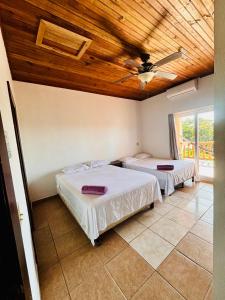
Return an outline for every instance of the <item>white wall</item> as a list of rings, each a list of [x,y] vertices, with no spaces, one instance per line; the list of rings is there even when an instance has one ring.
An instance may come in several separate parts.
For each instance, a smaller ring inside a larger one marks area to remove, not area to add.
[[[33,300],[40,300],[40,294],[36,267],[34,259],[33,247],[32,243],[30,227],[26,202],[21,173],[19,161],[18,153],[14,131],[12,118],[8,94],[7,89],[6,81],[10,81],[11,87],[13,87],[13,85],[9,68],[2,36],[0,29],[0,94],[0,108],[3,124],[3,125],[7,140],[9,149],[11,154],[10,161],[10,165],[14,187],[15,194],[17,203],[19,205],[20,209],[24,216],[24,220],[20,223],[26,259]]]
[[[143,150],[152,153],[156,157],[169,158],[170,154],[169,147],[168,117],[168,114],[173,113],[191,110],[202,107],[206,106],[213,105],[214,101],[213,75],[211,75],[206,77],[199,79],[199,87],[197,92],[184,95],[177,97],[176,96],[176,100],[172,101],[166,98],[166,93],[164,93],[148,99],[144,101],[140,102],[141,137],[142,145]]]
[[[36,200],[56,194],[55,175],[60,169],[68,165],[93,159],[107,159],[112,160],[117,159],[124,155],[133,154],[139,150],[137,143],[140,142],[139,133],[139,103],[134,101],[64,89],[21,82],[14,82],[16,96],[16,102],[21,132],[22,145],[23,149],[31,199]]]

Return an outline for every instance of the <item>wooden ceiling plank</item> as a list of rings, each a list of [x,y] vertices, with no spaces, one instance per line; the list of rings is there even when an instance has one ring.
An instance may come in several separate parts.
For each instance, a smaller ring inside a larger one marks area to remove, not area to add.
[[[202,4],[205,8],[206,7],[207,10],[209,14],[213,16],[213,22],[214,20],[214,0],[199,0]]]
[[[192,50],[193,49],[193,45],[196,45],[196,43],[202,43],[207,45],[208,46],[204,40],[200,37],[197,39],[190,34],[188,28],[183,27],[183,25],[178,22],[172,14],[169,14],[169,19],[165,18],[161,27],[164,28],[164,32],[168,35],[173,39],[177,41],[177,43],[185,49],[188,50],[188,49]],[[160,17],[161,15],[161,18],[164,11],[165,13],[165,7],[162,6],[161,1],[159,4],[157,1],[153,0],[151,2],[135,0],[130,2],[129,2],[132,6],[134,2],[138,10],[142,13],[143,17],[148,18],[148,15],[153,15],[156,19]],[[201,51],[200,49],[196,49],[196,52],[200,54],[199,55],[207,57],[208,48],[207,50],[206,48],[207,51]],[[213,51],[210,47],[210,51],[209,54],[213,56]],[[188,33],[184,36],[183,32]],[[153,9],[148,9],[148,7],[151,8],[155,8]],[[167,12],[168,10],[168,6],[166,10]],[[189,23],[187,25],[190,27]],[[129,0],[125,0],[126,2]]]
[[[82,74],[88,72],[96,77],[99,71],[100,71],[103,77],[108,79],[112,82],[118,79],[123,77],[128,74],[128,70],[120,68],[116,71],[115,65],[110,64],[106,65],[104,61],[99,62],[102,64],[98,65],[98,69],[97,73],[95,64],[85,64],[85,62],[81,61],[76,62],[75,64],[73,60],[68,60],[63,57],[61,57],[54,53],[52,53],[50,58],[48,54],[44,49],[38,48],[34,45],[17,37],[15,41],[8,41],[8,47],[11,49],[9,54],[16,54],[25,55],[27,58],[27,60],[32,59],[36,59],[41,57],[44,62],[47,63],[50,61],[52,66],[59,64],[65,71],[68,67],[68,71],[73,69],[75,73],[79,72]],[[189,74],[192,74],[191,70],[184,75],[178,71],[177,73],[179,77],[186,79],[188,78]],[[85,53],[84,58],[89,58]],[[114,79],[112,76],[110,75],[114,75]],[[168,69],[163,68],[167,71]]]
[[[213,31],[210,27],[206,21],[203,17],[203,13],[202,15],[198,10],[194,4],[193,6],[192,0],[191,1],[187,0],[179,0],[183,7],[192,17],[192,21],[196,22],[196,24],[198,24],[205,33],[208,39],[213,43],[213,48],[214,46],[213,33]]]
[[[188,72],[184,68],[182,69],[179,68],[179,65],[176,64],[175,66],[177,70],[177,74],[181,77],[186,78],[188,77],[186,76]],[[11,31],[12,32],[8,34],[10,35],[10,34],[15,36],[15,40],[17,36],[23,36],[23,34],[20,30],[20,32],[17,31],[17,29],[12,29],[14,28],[8,29],[11,27],[7,27],[11,25],[5,25],[6,29]],[[163,68],[165,71],[169,71],[173,72],[174,70],[173,66],[174,65],[170,64]],[[112,64],[113,67],[117,69],[119,70],[117,71],[122,70],[128,72],[128,70],[123,66],[118,67],[120,68],[116,68],[116,65],[114,64]],[[23,40],[24,38],[23,42],[26,42],[26,40],[28,37],[28,32],[27,35],[24,35]],[[30,35],[29,39],[32,41],[35,39]],[[104,63],[104,61],[99,61],[99,63]],[[13,21],[11,17],[9,22]],[[188,71],[192,72],[191,68],[189,68],[190,70]],[[117,76],[120,78],[120,77],[119,73]],[[110,63],[107,63],[107,65],[110,65]],[[121,77],[123,77],[123,74],[121,74]],[[29,46],[33,46],[32,44]],[[23,48],[22,45],[21,48]],[[98,46],[97,48],[99,48]],[[8,19],[9,21],[9,18]]]
[[[148,0],[144,0],[146,1],[150,4],[155,5],[153,6],[158,8],[157,9],[166,9],[169,13],[169,19],[171,23],[171,27],[172,26],[179,28],[180,32],[185,36],[193,37],[195,41],[194,45],[196,50],[197,51],[198,51],[198,47],[200,44],[203,48],[199,47],[202,52],[206,52],[211,53],[212,57],[214,53],[214,48],[210,46],[200,34],[200,33],[195,31],[194,29],[187,21],[179,11],[180,10],[176,8],[178,6],[171,4],[174,3],[167,0],[163,0],[163,7],[159,0]]]
[[[213,11],[209,11],[206,4],[202,4],[204,3],[200,0],[192,0],[192,3],[199,12],[204,20],[205,20],[212,31],[213,33],[214,31],[214,22]]]
[[[208,65],[208,61],[213,61],[213,57],[209,58],[208,56],[202,55],[202,53],[200,49],[201,57],[201,58],[205,57],[204,61],[201,61],[199,58],[199,54],[196,58],[196,55],[192,55],[193,53],[193,44],[187,46],[181,42],[182,38],[183,37],[185,36],[178,31],[177,31],[175,37],[179,44],[181,46],[188,51],[189,49],[188,56],[191,60],[191,62],[195,64],[195,65],[199,65],[204,66],[202,67],[206,69],[209,67],[210,63]],[[175,33],[173,33],[165,27],[165,30],[166,34],[173,34],[173,38]],[[134,1],[129,1],[130,6],[133,2]],[[195,52],[199,52],[197,46]],[[141,5],[139,5],[138,7],[140,10]],[[165,19],[164,26],[167,21]],[[154,10],[150,10],[151,12]],[[179,40],[178,42],[178,38],[179,36]],[[146,9],[145,12],[147,11]],[[126,0],[125,1],[126,3]],[[124,1],[123,2],[124,4]],[[163,27],[163,24],[162,25]]]
[[[65,9],[63,11],[59,6],[52,2],[47,2],[44,0],[24,0],[29,3],[46,11],[53,14],[62,19],[69,20],[69,22],[79,27],[83,28],[87,31],[91,33],[104,39],[110,43],[114,44],[120,47],[121,47],[121,43],[118,38],[115,37],[110,34],[106,31],[96,26],[95,27],[94,21],[89,18],[85,18],[77,13],[76,12],[70,13],[72,12]],[[130,49],[126,48],[128,52],[131,52]]]
[[[41,60],[36,58],[31,57],[32,55],[33,54],[25,55],[19,54],[17,50],[17,53],[10,52],[9,57],[13,63],[16,60],[20,60],[20,61],[32,63],[32,64],[40,66],[45,66],[53,69],[58,70],[64,71],[77,74],[80,74],[84,76],[87,74],[87,70],[89,72],[89,76],[94,79],[98,80],[100,76],[98,71],[98,73],[93,71],[95,70],[88,68],[83,67],[85,66],[80,67],[76,66],[75,68],[71,66],[66,66],[59,63],[50,62],[46,59],[42,57]],[[111,76],[110,77],[108,72],[106,75],[102,69],[101,73],[101,77],[107,80],[112,82],[117,80],[118,76],[111,74]],[[126,74],[123,75],[126,76]]]
[[[208,61],[213,61],[213,54],[207,54],[207,51],[200,50],[197,46],[201,41],[197,41],[195,40],[190,43],[191,42],[189,42],[188,46],[181,41],[185,38],[187,43],[189,40],[189,36],[184,36],[184,34],[178,30],[176,30],[180,28],[187,33],[188,31],[181,27],[174,18],[174,20],[173,20],[171,15],[171,21],[169,20],[165,20],[164,25],[169,24],[165,28],[165,33],[168,34],[172,34],[174,39],[176,39],[181,46],[188,51],[189,51],[188,55],[190,56],[191,59],[193,59],[193,55],[189,55],[193,53],[193,49],[196,52],[193,62],[196,63],[196,60],[198,64],[207,66]],[[164,9],[153,0],[155,9],[157,8],[157,11],[152,9],[148,10],[152,13],[156,13],[159,14],[162,9]],[[141,6],[142,10],[143,12],[144,7],[142,7],[145,3],[146,6],[146,2],[141,1],[139,6],[138,4],[139,10]],[[200,61],[200,56],[202,60],[205,57],[204,61]],[[131,5],[133,3],[132,1],[128,3]],[[147,12],[147,7],[145,7],[145,12]],[[174,27],[173,24],[177,23]],[[193,39],[191,35],[190,41],[191,39]]]
[[[115,84],[106,81],[101,78],[97,80],[90,77],[90,76],[73,73],[67,71],[67,72],[50,68],[46,66],[41,66],[30,63],[29,62],[25,63],[18,60],[14,60],[13,62],[14,66],[14,71],[19,71],[21,70],[28,73],[27,74],[28,78],[30,73],[34,74],[36,73],[40,75],[48,74],[50,76],[58,78],[58,77],[62,79],[62,80],[73,81],[82,86],[88,86],[101,89],[101,88],[106,89],[110,89],[108,90],[115,88]],[[122,92],[124,91],[125,92],[130,89],[130,87],[126,87],[122,85],[116,85],[118,90]],[[140,89],[133,89],[132,91],[134,95],[145,94],[145,91],[140,91]]]
[[[168,32],[168,28],[166,35],[161,29],[157,28],[154,31],[154,38],[150,39],[153,46],[162,51],[166,49],[161,45],[164,43],[169,47],[167,51],[168,56],[173,51],[177,51],[181,45],[181,43],[179,43],[169,36]],[[140,24],[146,21],[145,23],[147,29],[146,34],[149,34],[149,27],[153,28],[155,22],[156,24],[157,20],[150,17],[147,19],[143,18],[143,14],[142,16],[139,12],[139,10],[137,14],[134,8],[133,10],[133,1],[128,0],[129,6],[125,3],[128,1],[122,1],[118,2],[118,5],[113,4],[114,10],[117,6],[123,8],[121,9],[124,9],[120,11],[121,15],[123,14],[123,10],[129,12],[129,14],[133,14],[136,18],[134,22],[138,24]],[[105,1],[101,1],[103,5],[103,3],[108,6],[109,1],[107,0],[103,0]],[[165,22],[163,22],[160,27],[167,28],[162,24]],[[100,5],[100,0],[99,2],[98,0],[97,5]],[[154,61],[159,60],[158,56]],[[200,63],[199,60],[196,60],[196,63]],[[191,55],[193,59],[195,61],[195,57]],[[144,46],[147,50],[149,47]],[[125,16],[129,16],[127,12]],[[187,45],[182,45],[186,48]],[[190,51],[193,48],[189,47]],[[153,57],[156,56],[153,52]],[[117,10],[119,14],[119,10],[117,9]],[[132,7],[132,11],[131,13],[131,9]],[[166,22],[166,18],[164,21]],[[149,20],[151,20],[151,24],[150,22]],[[202,67],[205,67],[205,63],[204,66]],[[147,22],[148,25],[146,25]]]
[[[39,1],[35,0],[25,0],[34,5],[39,5],[42,9],[46,9],[46,10],[54,12],[58,17],[65,18],[69,18],[71,22],[75,22],[76,25],[77,21],[80,25],[81,26],[89,26],[88,30],[89,30],[94,34],[96,34],[102,37],[102,38],[106,38],[108,42],[112,41],[116,44],[120,46],[120,44],[117,38],[117,42],[114,41],[115,37],[112,37],[111,35],[111,41],[109,38],[110,34],[106,35],[104,31],[102,34],[102,30],[95,27],[93,30],[93,26],[91,27],[90,28],[90,24],[85,20],[78,17],[77,14],[69,12],[70,11],[63,11],[62,13],[62,9],[61,9],[52,3],[47,2],[47,3],[42,0]],[[107,39],[106,37],[107,35]]]
[[[103,90],[102,89],[100,90],[92,87],[84,86],[80,86],[77,84],[73,82],[69,81],[67,81],[57,78],[57,80],[45,74],[45,75],[30,74],[28,78],[26,72],[19,71],[15,71],[13,75],[13,80],[27,82],[49,86],[71,89],[90,93],[95,93],[103,95],[122,98],[134,100],[142,100],[147,96],[133,96],[132,92],[127,91],[126,93],[121,93],[117,91],[111,91],[107,89]]]
[[[60,61],[65,60],[65,62],[68,61],[61,57],[57,57],[57,55],[51,55],[51,64],[47,64],[46,66],[53,68],[64,70],[70,71],[71,72],[83,74],[82,73],[75,65],[74,69],[67,69],[68,67],[66,66],[65,68],[60,65],[58,68],[57,63],[58,59]],[[33,50],[38,54],[40,50],[43,52],[39,53],[42,55],[37,55],[37,57],[42,57],[42,61],[43,60],[45,55],[44,50],[40,49],[37,49],[36,47],[32,47],[34,48]],[[21,51],[19,51],[20,48],[22,52],[28,53],[28,51],[26,51],[26,46],[24,49],[24,44],[21,40],[21,47],[20,45],[16,51],[17,53]],[[90,71],[88,72],[92,78],[96,77],[97,79],[98,75],[95,76],[95,75],[92,70],[88,70]],[[28,60],[30,59],[26,57],[25,61],[36,63],[32,58],[32,60]],[[132,86],[132,82],[130,81],[125,84],[125,85],[129,85],[130,88]],[[139,85],[137,80],[136,83],[136,87],[139,88]],[[50,60],[49,59],[48,55],[46,58],[46,61]],[[123,77],[121,73],[121,77],[117,77],[116,79],[118,79]],[[29,52],[30,55],[28,56],[31,56],[32,52]],[[168,81],[166,83],[167,85],[170,84]],[[13,51],[13,44],[11,47]],[[53,60],[53,58],[54,57],[57,59]],[[15,46],[15,41],[14,43],[14,48]],[[72,62],[68,64],[71,65]],[[117,73],[116,76],[119,76]],[[111,77],[110,80],[112,79]],[[186,78],[188,78],[187,76]],[[45,65],[45,62],[44,63]],[[81,66],[82,68],[82,65]],[[85,72],[84,73],[85,75]],[[152,85],[151,86],[152,88]]]
[[[15,66],[15,63],[19,63],[20,60],[25,62],[26,63],[31,63],[35,65],[36,64],[40,66],[47,67],[53,69],[70,72],[75,74],[78,75],[78,74],[85,75],[78,71],[77,73],[72,67],[71,69],[65,68],[64,68],[60,65],[55,64],[54,62],[52,63],[48,63],[35,59],[31,59],[27,57],[20,55],[11,53],[13,54],[10,55],[11,61]],[[129,87],[130,90],[134,90],[134,85],[133,85],[135,82],[135,86],[139,91],[139,84],[137,79],[135,77],[135,81],[130,81],[128,88]],[[164,80],[161,80],[162,85],[169,84],[169,82]],[[93,74],[89,73],[89,75],[90,77],[96,79],[100,79],[95,77],[94,78]],[[20,64],[21,71],[23,69],[23,65]],[[151,82],[151,89],[152,87],[153,86]],[[160,79],[157,80],[160,81]],[[160,86],[159,83],[158,86]],[[128,85],[128,81],[127,84]]]
[[[23,51],[23,49],[22,44],[24,44],[31,48],[34,51],[39,51],[40,49],[40,55],[44,55],[43,50],[45,50],[35,45],[34,40],[35,40],[31,34],[25,31],[20,30],[17,28],[15,28],[10,25],[4,23],[4,28],[6,32],[6,36],[8,34],[10,45],[11,46],[12,46],[14,42],[22,43],[21,47],[21,51]],[[116,72],[128,72],[128,69],[123,66],[118,65],[110,62],[106,62],[102,60],[95,57],[91,58],[90,55],[85,54],[81,61],[79,62],[82,62],[84,66],[86,62],[86,59],[89,64],[89,61],[93,60],[93,62],[95,61],[100,64],[105,64],[105,66],[110,66]],[[64,58],[60,55],[58,55],[55,53],[50,52],[53,58],[56,54],[56,56],[59,60],[63,60]],[[70,62],[68,63],[72,63],[70,59],[66,60],[65,58],[65,60]],[[14,36],[13,40],[10,39],[10,36]],[[46,53],[49,54],[49,52]],[[29,50],[28,48],[27,51]],[[112,71],[111,69],[110,72]]]
[[[90,6],[90,2],[83,0],[82,0],[82,4],[87,5],[88,11],[93,10],[93,8],[96,13],[98,12],[102,13],[104,6],[100,7],[101,9],[102,10],[98,10],[97,6],[101,3],[100,2],[99,0],[94,7],[92,6]],[[154,57],[155,56],[157,56],[153,54],[153,59],[156,61],[163,58],[165,56],[158,54],[156,59],[156,57]],[[157,43],[153,42],[158,48],[160,50],[161,45],[162,44],[157,41],[155,42]],[[176,62],[176,67],[178,63],[179,64],[180,64],[182,68],[185,63],[186,65],[186,62]],[[178,46],[172,49],[175,51],[177,51],[179,47],[178,48],[179,44]],[[171,54],[171,50],[170,52],[167,52],[167,55]],[[109,16],[110,15],[107,15],[107,19],[110,19]],[[120,25],[118,26],[121,26],[121,23],[117,23],[119,22],[116,23]],[[72,6],[71,8],[67,8],[70,10],[72,10]],[[63,3],[65,7],[65,0]],[[204,63],[203,67],[206,67]],[[171,63],[171,67],[173,64],[174,63]],[[149,29],[146,30],[149,32]],[[122,32],[120,31],[121,32],[120,34],[122,35]],[[125,25],[129,25],[128,23]],[[109,10],[106,11],[109,12]],[[77,1],[76,2],[77,4]],[[113,23],[113,20],[112,21]],[[147,48],[146,49],[147,51]]]
[[[173,8],[176,8],[177,11],[188,24],[189,24],[189,21],[193,21],[194,19],[190,12],[187,10],[185,6],[183,6],[179,0],[169,0],[170,3]],[[199,36],[203,38],[212,49],[214,48],[214,44],[213,42],[201,27],[198,23],[193,23],[195,24],[190,25]]]
[[[102,36],[102,32],[101,31],[100,33],[98,28],[97,31],[94,31],[94,34],[102,38],[105,38],[105,36]],[[115,45],[120,47],[121,48],[120,42],[119,44],[117,39],[117,43],[114,42],[116,41],[113,42]],[[28,0],[28,2],[30,2],[34,4],[37,2],[34,0],[35,1],[31,0]],[[46,6],[44,4],[40,7],[43,9],[46,9]],[[105,39],[109,42],[112,42],[112,40],[109,40],[109,35],[107,39]],[[60,14],[59,12],[59,17],[64,17]],[[59,11],[56,9],[55,7],[56,11]],[[81,25],[84,26],[84,24]],[[71,17],[71,14],[70,15]]]
[[[189,9],[180,13],[170,0],[153,0],[149,1],[143,0],[115,0],[113,6],[109,0],[88,1],[84,0],[63,0],[59,1],[53,0],[30,0],[24,1],[8,0],[1,0],[0,7],[4,9],[0,12],[3,22],[3,28],[7,51],[13,76],[21,80],[52,85],[119,97],[129,98],[141,100],[164,91],[173,86],[192,78],[213,72],[213,59],[214,51],[210,42],[213,23],[208,19],[197,26],[188,24],[189,17],[193,18],[202,17],[206,10],[201,0],[196,4],[197,0],[193,0]],[[173,81],[158,78],[149,83],[144,91],[140,91],[138,81],[135,76],[122,84],[117,85],[112,83],[115,79],[119,79],[127,75],[129,71],[123,64],[123,59],[136,54],[137,48],[151,32],[156,23],[159,27],[153,32],[151,44],[145,45],[145,49],[150,49],[150,45],[155,51],[152,55],[153,62],[172,52],[180,45],[190,52],[191,61],[176,61],[162,67],[162,70],[175,71],[179,76]],[[55,54],[49,50],[41,49],[35,45],[37,30],[41,18],[91,39],[94,41],[81,60],[72,63],[71,59]],[[112,25],[117,27],[118,33],[107,29],[107,23],[102,22],[102,16]],[[186,7],[186,0],[173,0],[182,7]],[[161,23],[159,22],[165,10],[169,10],[167,16]],[[211,0],[206,0],[208,10],[211,6]]]
[[[186,62],[182,63],[185,64],[185,63]],[[177,65],[176,64],[176,66],[177,66]]]

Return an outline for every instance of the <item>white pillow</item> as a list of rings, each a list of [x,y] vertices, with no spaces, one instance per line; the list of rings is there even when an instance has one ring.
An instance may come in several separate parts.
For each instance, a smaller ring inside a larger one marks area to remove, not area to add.
[[[147,153],[139,153],[135,155],[135,158],[139,159],[143,159],[152,157],[152,155]]]
[[[136,158],[134,157],[129,156],[121,158],[119,160],[125,163],[131,161],[136,160]]]
[[[109,165],[110,163],[110,161],[108,160],[93,160],[86,163],[90,168],[101,167],[99,166]]]
[[[89,170],[89,166],[88,166],[85,164],[79,163],[81,164],[76,164],[72,166],[67,167],[62,170],[63,173],[67,174],[71,174],[87,170],[88,168]]]

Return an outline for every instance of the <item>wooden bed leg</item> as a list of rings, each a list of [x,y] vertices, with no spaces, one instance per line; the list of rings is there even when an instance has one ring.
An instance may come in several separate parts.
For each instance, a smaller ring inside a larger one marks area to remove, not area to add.
[[[150,210],[153,209],[154,209],[154,203],[153,201],[150,205]]]
[[[102,238],[101,240],[100,235],[98,238],[94,240],[94,246],[97,247],[101,245],[102,241]]]
[[[181,188],[184,188],[184,182],[181,183]]]
[[[164,195],[165,195],[165,190],[163,189],[161,189],[161,194]]]
[[[195,182],[194,177],[193,175],[192,180],[192,182]]]

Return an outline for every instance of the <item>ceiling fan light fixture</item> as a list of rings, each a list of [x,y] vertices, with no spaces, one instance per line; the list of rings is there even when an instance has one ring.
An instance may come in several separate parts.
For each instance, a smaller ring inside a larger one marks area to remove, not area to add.
[[[140,73],[138,76],[139,80],[143,83],[147,83],[151,81],[152,80],[154,76],[154,72],[143,72],[145,73]]]

